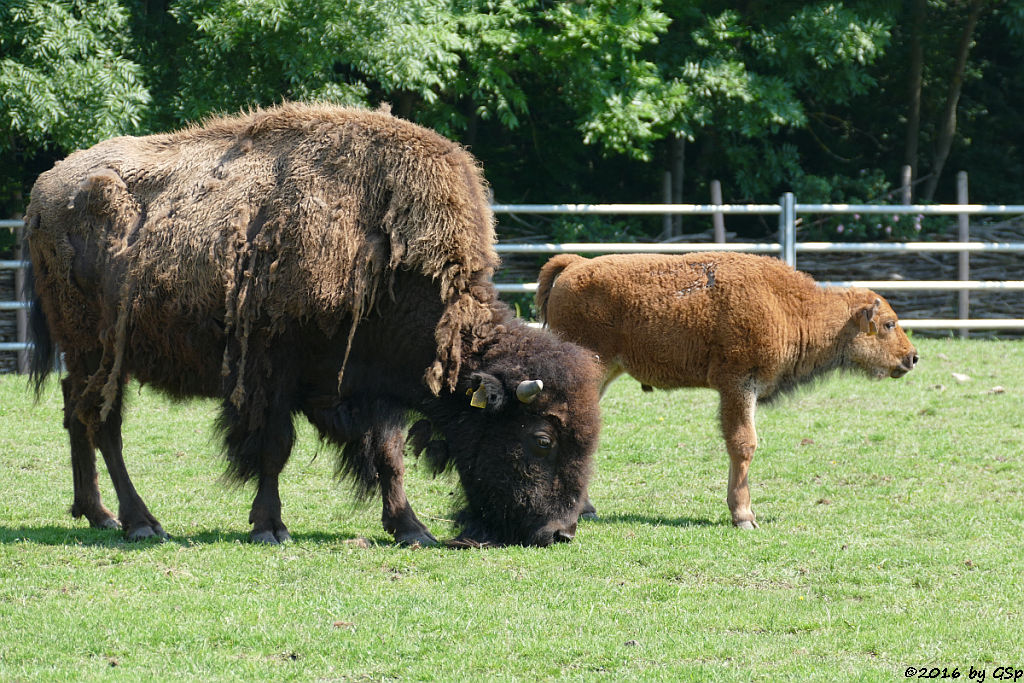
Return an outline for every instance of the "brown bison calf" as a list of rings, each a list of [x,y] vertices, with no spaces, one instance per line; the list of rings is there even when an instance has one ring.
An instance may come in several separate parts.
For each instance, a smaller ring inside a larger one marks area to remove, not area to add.
[[[862,289],[822,289],[809,277],[774,258],[734,253],[697,253],[678,256],[650,254],[604,256],[588,260],[576,255],[559,255],[549,260],[540,273],[536,304],[541,319],[564,338],[596,351],[603,366],[601,392],[622,373],[628,373],[649,388],[706,387],[719,391],[721,424],[730,460],[727,501],[736,527],[756,528],[746,476],[757,445],[754,418],[756,404],[829,371],[842,368],[859,369],[874,377],[900,378],[914,367],[919,357],[887,302],[875,293]]]

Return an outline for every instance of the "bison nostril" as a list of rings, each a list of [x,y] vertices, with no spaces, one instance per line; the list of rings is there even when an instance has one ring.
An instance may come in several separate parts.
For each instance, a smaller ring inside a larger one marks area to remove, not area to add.
[[[577,524],[574,523],[568,527],[559,529],[554,532],[554,542],[565,543],[571,542],[574,538]]]

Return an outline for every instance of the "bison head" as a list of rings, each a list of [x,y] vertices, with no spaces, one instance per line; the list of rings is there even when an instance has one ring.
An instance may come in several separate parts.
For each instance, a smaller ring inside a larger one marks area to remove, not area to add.
[[[581,506],[584,501],[600,425],[597,389],[597,369],[591,354],[548,333],[516,324],[484,351],[468,360],[456,391],[441,398],[433,408],[425,410],[435,432],[443,436],[443,441],[411,436],[416,452],[425,450],[434,469],[455,468],[465,493],[465,505],[455,518],[462,531],[454,544],[512,544],[544,546],[573,539]]]
[[[873,292],[867,292],[863,300],[855,307],[852,323],[857,328],[857,332],[851,343],[849,357],[852,362],[874,377],[881,378],[888,376],[894,378],[901,377],[913,369],[919,359],[916,350],[898,323],[896,314],[885,300]]]

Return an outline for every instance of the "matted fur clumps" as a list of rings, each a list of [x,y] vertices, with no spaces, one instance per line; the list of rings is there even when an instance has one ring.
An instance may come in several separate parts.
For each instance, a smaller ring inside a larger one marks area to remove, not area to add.
[[[463,333],[489,323],[492,313],[469,292],[474,283],[489,278],[497,264],[493,223],[480,167],[463,148],[433,132],[381,112],[316,105],[290,104],[240,116],[219,118],[171,134],[116,138],[72,155],[39,178],[28,210],[29,240],[38,288],[56,293],[56,310],[46,310],[59,342],[76,339],[103,357],[84,394],[99,392],[103,399],[100,415],[80,416],[87,425],[106,418],[117,393],[133,328],[157,329],[176,320],[195,320],[207,316],[222,323],[227,340],[221,371],[232,403],[256,418],[267,398],[247,394],[269,371],[264,354],[250,351],[250,333],[257,329],[271,338],[292,321],[313,323],[332,337],[342,321],[352,321],[348,341],[377,296],[388,293],[396,269],[416,271],[438,282],[445,312],[435,330],[437,353],[424,378],[433,393],[455,388],[463,352]],[[115,310],[82,295],[96,285],[118,302]]]

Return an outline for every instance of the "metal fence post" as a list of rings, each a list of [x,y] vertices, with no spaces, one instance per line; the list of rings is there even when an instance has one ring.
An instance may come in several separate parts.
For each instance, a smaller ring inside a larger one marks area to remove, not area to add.
[[[966,172],[962,171],[957,174],[957,204],[968,204],[968,176]],[[958,279],[962,281],[970,280],[969,252],[963,251],[958,254]],[[964,320],[969,319],[969,307],[970,293],[967,289],[959,291],[958,302],[958,317]],[[958,214],[958,240],[966,243],[970,238],[970,222],[967,214]],[[964,338],[970,336],[967,328],[960,328],[960,336]]]
[[[793,192],[785,192],[779,200],[781,209],[779,221],[779,239],[781,250],[781,256],[784,262],[793,267],[796,265],[795,208],[795,201]]]
[[[724,215],[720,212],[715,212],[712,216],[714,243],[725,243],[725,236]],[[722,205],[722,195],[721,184],[719,180],[712,180],[710,184],[711,198],[712,205]]]

